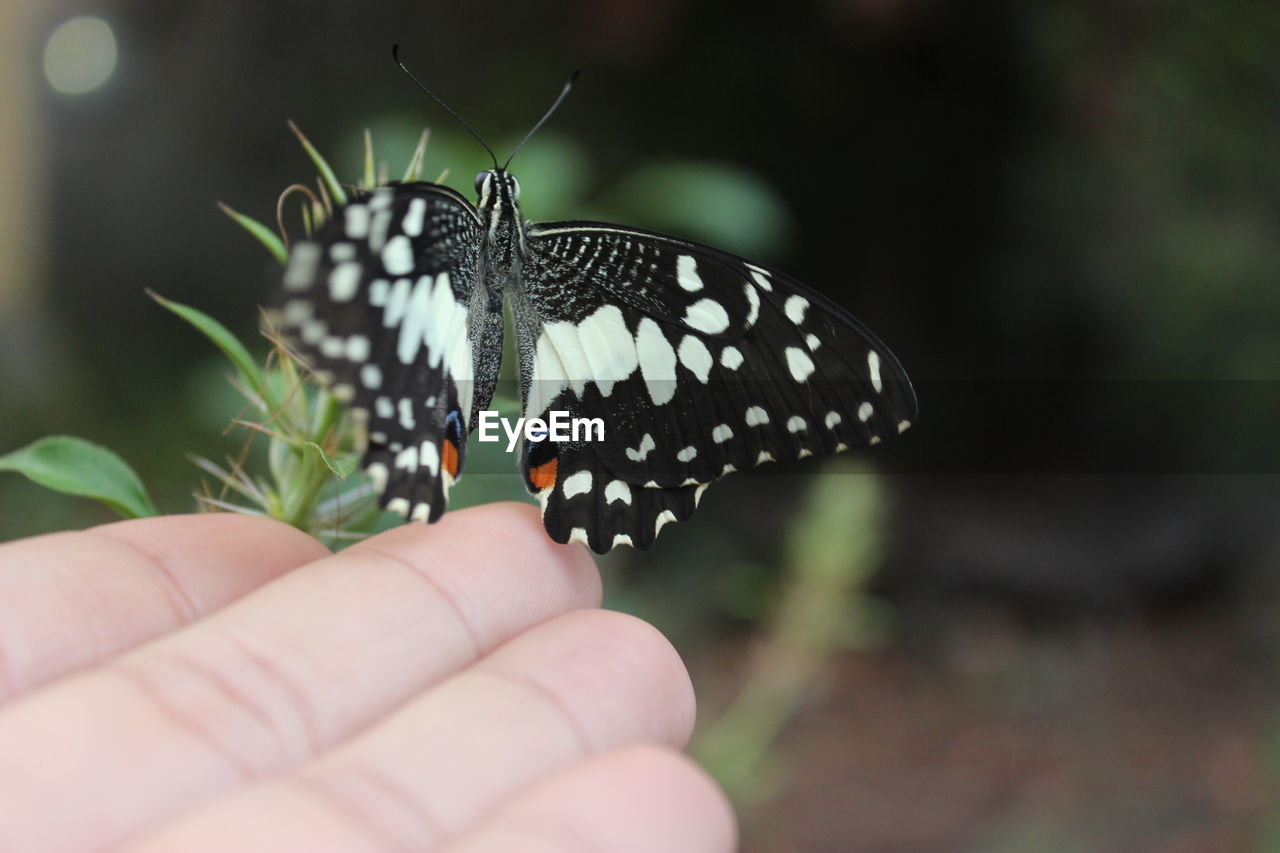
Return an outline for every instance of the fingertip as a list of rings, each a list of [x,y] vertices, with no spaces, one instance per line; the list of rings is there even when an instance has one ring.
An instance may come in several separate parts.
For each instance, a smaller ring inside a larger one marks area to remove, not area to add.
[[[570,768],[533,787],[457,842],[453,853],[494,853],[513,849],[559,851],[612,850],[621,853],[647,853],[658,849],[668,853],[730,853],[738,848],[737,820],[726,796],[705,771],[675,749],[644,744],[616,750]]]
[[[695,837],[689,839],[694,850],[726,852],[738,850],[738,830],[735,810],[727,795],[709,772],[686,754],[673,748],[650,743],[619,749],[616,759],[626,767],[642,796],[657,798],[664,802],[677,804],[681,815],[674,821],[679,825],[690,827]]]
[[[652,705],[652,712],[644,716],[654,725],[644,738],[682,747],[691,736],[696,718],[696,698],[691,678],[679,652],[667,637],[650,623],[629,614],[606,610],[583,610],[563,617],[574,622],[583,639],[580,643],[594,647],[595,653],[611,661],[613,672],[627,672],[627,681],[642,686],[640,700]]]
[[[340,553],[340,558],[359,559],[369,553],[395,558],[430,577],[449,597],[467,623],[475,627],[481,651],[488,650],[534,624],[569,611],[598,606],[603,595],[599,572],[591,558],[580,549],[552,543],[541,528],[536,510],[518,503],[499,503],[452,511],[433,524],[407,523],[378,534]],[[494,608],[497,601],[519,602],[516,608]],[[494,613],[505,613],[505,618],[494,619]]]
[[[557,587],[566,577],[580,595],[583,607],[598,607],[602,599],[602,582],[595,561],[586,549],[575,544],[559,544],[550,539],[543,526],[537,507],[511,500],[472,507],[447,513],[437,525],[441,535],[462,544],[465,552],[466,543],[500,544],[514,556],[518,556],[531,580],[555,579]]]

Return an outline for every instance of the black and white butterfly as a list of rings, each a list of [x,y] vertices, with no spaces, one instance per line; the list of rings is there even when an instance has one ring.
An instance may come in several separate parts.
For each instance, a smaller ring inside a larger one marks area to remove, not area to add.
[[[282,330],[341,398],[368,421],[364,467],[386,507],[409,519],[435,521],[445,511],[448,489],[463,469],[468,435],[494,394],[503,347],[504,305],[513,319],[524,416],[547,419],[553,410],[604,421],[604,441],[522,441],[519,466],[526,485],[542,504],[544,525],[555,542],[580,541],[601,554],[621,544],[647,549],[667,522],[689,519],[707,485],[736,470],[871,444],[904,431],[917,414],[916,395],[896,358],[866,327],[837,305],[785,274],[692,241],[612,224],[577,221],[532,224],[520,218],[520,182],[496,164],[476,177],[477,204],[446,186],[418,181],[354,194],[309,240],[293,245],[283,279]]]

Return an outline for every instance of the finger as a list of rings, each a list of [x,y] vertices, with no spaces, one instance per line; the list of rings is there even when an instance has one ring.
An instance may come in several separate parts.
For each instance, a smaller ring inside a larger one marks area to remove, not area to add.
[[[599,602],[599,573],[582,549],[550,543],[531,507],[507,503],[452,513],[436,525],[408,524],[282,577],[200,623],[142,648],[103,668],[57,683],[0,712],[0,850],[12,839],[40,839],[40,849],[52,851],[111,845],[144,824],[260,775],[278,773],[354,733],[416,693],[465,666],[524,629],[563,612]]]
[[[654,628],[632,617],[605,611],[578,611],[531,629],[481,662],[405,706],[381,724],[289,777],[257,785],[209,804],[140,845],[139,850],[278,850],[435,849],[459,833],[499,802],[547,775],[592,755],[624,744],[653,741],[682,745],[692,727],[694,704],[689,678],[675,650]]]
[[[68,673],[96,663],[211,612],[281,574],[329,553],[319,542],[284,523],[230,514],[202,514],[121,521],[85,530],[36,537],[0,546],[0,702]]]
[[[557,774],[506,804],[468,835],[447,848],[448,853],[716,853],[737,850],[736,820],[726,798],[706,773],[680,753],[651,746],[639,746],[616,751]]]

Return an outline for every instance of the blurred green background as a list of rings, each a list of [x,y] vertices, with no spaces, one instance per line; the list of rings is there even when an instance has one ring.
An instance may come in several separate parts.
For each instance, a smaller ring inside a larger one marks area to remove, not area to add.
[[[283,124],[294,118],[349,181],[358,176],[363,127],[396,172],[425,125],[433,130],[425,168],[468,194],[484,153],[390,63],[390,44],[502,153],[532,124],[573,67],[585,72],[566,105],[514,163],[531,218],[603,218],[697,237],[789,271],[848,307],[887,340],[918,384],[922,416],[911,432],[840,469],[817,460],[737,476],[710,491],[695,521],[667,529],[654,551],[602,559],[611,604],[651,619],[673,637],[695,674],[703,727],[695,749],[738,798],[748,851],[1219,851],[1280,849],[1280,685],[1277,681],[1280,461],[1280,7],[1271,2],[810,0],[785,5],[683,0],[536,3],[94,2],[6,1],[0,25],[0,453],[54,431],[78,434],[119,450],[169,511],[190,511],[199,477],[186,452],[222,459],[242,442],[222,430],[242,406],[209,344],[144,297],[144,287],[205,310],[251,340],[278,267],[214,207],[216,199],[270,222],[279,190],[314,173]],[[0,540],[107,521],[106,511],[0,475]],[[475,456],[457,503],[521,494],[511,459]]]

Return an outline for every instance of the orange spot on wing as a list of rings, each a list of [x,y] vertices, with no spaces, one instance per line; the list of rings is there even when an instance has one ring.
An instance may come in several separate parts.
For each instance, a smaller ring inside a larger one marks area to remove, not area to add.
[[[457,448],[452,440],[446,439],[443,443],[443,450],[442,461],[444,470],[452,477],[456,479],[458,472],[459,457]]]
[[[529,470],[529,478],[535,489],[539,491],[552,487],[556,481],[558,466],[558,459],[554,458],[549,461]]]

